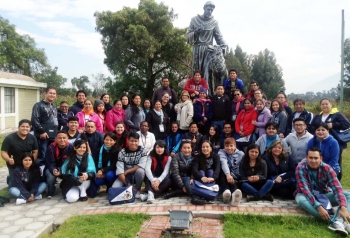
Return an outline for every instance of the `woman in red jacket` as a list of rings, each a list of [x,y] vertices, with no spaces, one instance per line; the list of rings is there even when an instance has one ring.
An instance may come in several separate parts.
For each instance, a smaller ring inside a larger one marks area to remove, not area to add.
[[[254,142],[253,133],[255,129],[255,125],[251,123],[253,122],[251,121],[256,121],[258,116],[257,112],[255,109],[251,98],[246,98],[244,101],[244,109],[240,111],[236,119],[235,124],[235,128],[236,132],[235,137],[237,143],[237,147],[241,146],[241,149],[243,149],[242,147],[246,146],[251,143]]]

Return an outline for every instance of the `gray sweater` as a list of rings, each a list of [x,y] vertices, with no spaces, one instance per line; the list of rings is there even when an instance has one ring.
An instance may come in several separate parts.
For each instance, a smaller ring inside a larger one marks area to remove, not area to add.
[[[305,150],[306,152],[307,145],[309,140],[313,138],[313,135],[306,131],[306,134],[304,135],[299,139],[298,139],[295,131],[291,133],[285,138],[283,140],[286,144],[290,146],[291,152],[290,158],[294,160],[295,163],[298,163],[306,157]]]
[[[223,171],[225,175],[229,173],[230,173],[229,165],[228,163],[228,159],[232,162],[234,171],[230,171],[233,172],[236,174],[239,174],[239,166],[244,155],[245,154],[241,151],[237,149],[236,149],[232,155],[228,154],[224,149],[220,149],[218,153],[220,160],[222,171]]]

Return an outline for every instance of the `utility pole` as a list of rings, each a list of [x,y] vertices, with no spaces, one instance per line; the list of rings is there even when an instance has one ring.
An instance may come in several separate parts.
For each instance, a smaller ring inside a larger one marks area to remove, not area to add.
[[[343,89],[344,71],[344,30],[345,26],[344,15],[344,8],[342,11],[342,20],[341,37],[341,71],[340,92],[340,110],[342,113],[343,109]]]

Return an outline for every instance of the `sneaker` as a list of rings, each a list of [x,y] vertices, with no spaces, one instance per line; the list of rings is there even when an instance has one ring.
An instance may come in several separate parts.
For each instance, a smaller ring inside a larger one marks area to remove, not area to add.
[[[148,194],[141,194],[140,197],[141,202],[143,202],[147,201],[148,197]]]
[[[266,193],[263,197],[264,199],[268,201],[273,202],[274,198],[273,197],[270,193]]]
[[[336,221],[332,223],[328,226],[329,229],[334,231],[339,234],[343,236],[347,236],[348,234],[348,233],[345,229],[344,225],[339,221]]]
[[[141,195],[140,192],[141,191],[137,191],[135,195],[135,198],[138,199],[139,199]]]
[[[226,189],[223,193],[223,202],[225,203],[229,203],[231,197],[231,193],[229,189]]]
[[[240,189],[236,189],[232,194],[231,202],[231,206],[233,206],[237,207],[239,204],[242,198],[242,193]]]
[[[41,194],[37,196],[33,199],[38,200],[42,200],[42,195]]]
[[[52,199],[52,196],[47,196],[47,199]]]
[[[344,221],[343,223],[345,231],[346,230],[349,234],[350,232],[350,224]]]
[[[254,201],[259,201],[260,200],[260,196],[257,194],[253,194],[255,195],[247,195],[246,199],[248,203],[249,202]]]
[[[27,201],[25,199],[17,198],[16,201],[16,205],[25,204]]]
[[[154,193],[150,191],[148,191],[148,195],[147,204],[152,204],[155,199],[154,197]]]

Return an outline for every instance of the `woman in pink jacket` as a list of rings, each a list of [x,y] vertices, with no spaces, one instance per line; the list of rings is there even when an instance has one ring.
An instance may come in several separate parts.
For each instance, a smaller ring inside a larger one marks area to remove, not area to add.
[[[109,132],[113,132],[116,128],[116,123],[119,122],[123,122],[125,118],[125,112],[123,109],[122,105],[122,101],[118,99],[115,99],[113,105],[114,105],[113,109],[107,112],[106,119],[106,130]]]
[[[93,121],[95,122],[97,131],[101,132],[102,134],[103,130],[102,125],[99,117],[94,111],[92,101],[88,99],[87,98],[84,102],[84,107],[81,112],[79,112],[76,114],[76,118],[77,116],[79,120],[79,124],[78,129],[81,134],[85,129],[85,125],[87,121]]]

